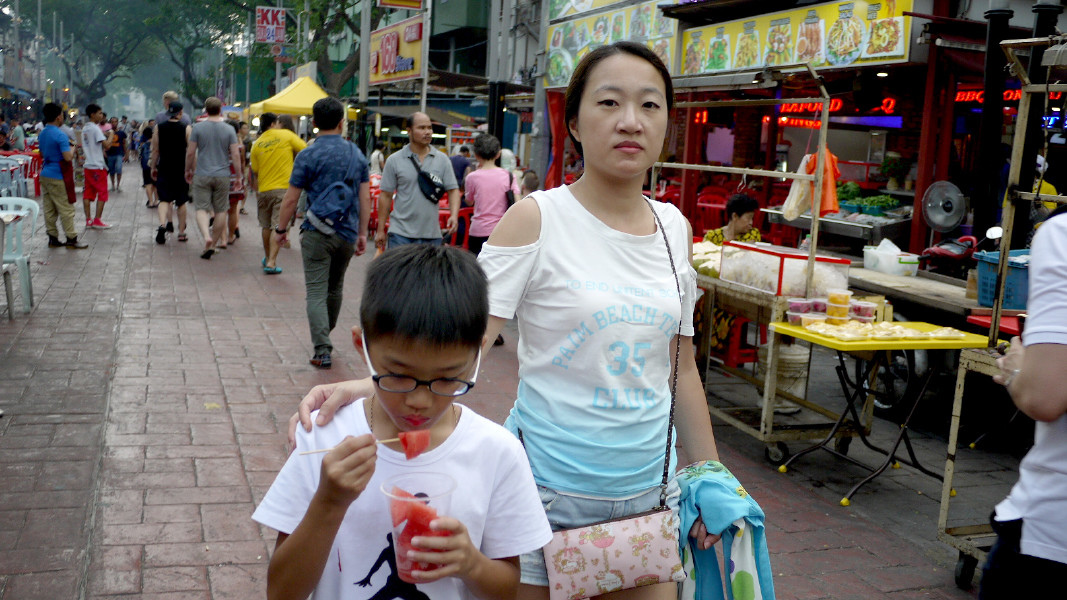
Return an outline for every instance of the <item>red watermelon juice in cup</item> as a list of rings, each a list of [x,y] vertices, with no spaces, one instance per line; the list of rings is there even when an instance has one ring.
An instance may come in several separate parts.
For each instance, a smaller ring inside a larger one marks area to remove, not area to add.
[[[423,472],[414,472],[390,477],[381,484],[381,490],[388,500],[393,533],[393,540],[396,562],[396,574],[405,582],[420,583],[411,576],[412,571],[430,571],[438,566],[433,563],[416,561],[409,557],[409,551],[424,552],[431,551],[416,547],[411,543],[414,537],[447,537],[452,532],[431,530],[430,523],[435,519],[448,514],[452,494],[456,486],[455,480],[446,474]]]

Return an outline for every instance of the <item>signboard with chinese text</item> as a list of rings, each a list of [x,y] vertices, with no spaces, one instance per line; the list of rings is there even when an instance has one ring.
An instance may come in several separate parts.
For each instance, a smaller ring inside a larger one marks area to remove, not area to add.
[[[419,78],[423,77],[424,67],[422,57],[423,31],[423,16],[416,16],[372,32],[370,43],[370,66],[369,85],[376,85]]]
[[[286,36],[286,18],[285,9],[281,8],[265,6],[256,6],[256,43],[284,43]]]
[[[385,8],[395,8],[411,10],[422,10],[422,0],[378,0],[377,6]]]

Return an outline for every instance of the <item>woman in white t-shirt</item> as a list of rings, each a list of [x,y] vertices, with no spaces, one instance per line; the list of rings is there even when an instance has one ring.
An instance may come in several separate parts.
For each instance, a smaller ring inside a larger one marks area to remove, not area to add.
[[[385,161],[384,151],[385,144],[380,141],[375,143],[375,149],[370,153],[369,162],[370,175],[376,175],[380,176],[384,167]]]
[[[465,194],[472,203],[474,211],[471,220],[468,246],[471,252],[477,255],[509,207],[507,202],[506,193],[509,189],[515,199],[519,198],[520,192],[518,182],[507,170],[496,166],[495,161],[501,154],[501,146],[499,140],[491,134],[484,134],[477,137],[472,144],[478,164],[477,170],[471,172],[465,179]]]
[[[509,318],[518,317],[519,396],[504,426],[522,438],[553,529],[567,529],[647,510],[658,505],[666,447],[672,361],[679,352],[675,426],[690,460],[717,460],[718,455],[692,343],[696,281],[690,262],[692,234],[688,222],[673,205],[650,201],[642,195],[643,178],[662,150],[673,104],[673,89],[667,68],[646,46],[623,41],[588,53],[575,69],[565,97],[565,116],[571,138],[586,164],[583,176],[574,184],[534,194],[517,202],[502,218],[478,258],[490,281],[490,320],[485,339],[494,340]],[[366,381],[316,387],[300,404],[301,421],[310,429],[310,410],[322,406],[317,423],[328,421],[336,407],[366,394],[370,384]],[[519,600],[548,600],[549,594],[544,555],[539,551],[522,556]],[[676,584],[667,583],[614,593],[613,600],[664,600],[677,597]],[[716,541],[699,519],[688,533],[705,550]],[[668,492],[677,506],[677,486],[672,482]]]

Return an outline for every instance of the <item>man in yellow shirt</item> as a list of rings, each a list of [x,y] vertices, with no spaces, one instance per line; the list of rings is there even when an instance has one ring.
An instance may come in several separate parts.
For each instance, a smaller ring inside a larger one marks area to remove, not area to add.
[[[262,262],[265,274],[278,274],[283,271],[276,264],[279,246],[270,233],[280,225],[278,221],[282,199],[288,187],[296,154],[306,148],[306,143],[290,130],[281,127],[277,115],[265,112],[260,118],[260,135],[252,147],[250,157],[250,166],[258,182],[257,191],[258,218],[262,229],[262,236],[265,256]]]

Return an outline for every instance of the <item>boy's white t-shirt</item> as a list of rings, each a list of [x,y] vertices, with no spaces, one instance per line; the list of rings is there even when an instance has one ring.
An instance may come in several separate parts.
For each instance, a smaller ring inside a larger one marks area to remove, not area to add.
[[[1007,498],[996,506],[996,518],[1000,521],[1023,519],[1020,553],[1067,564],[1067,447],[1067,414],[1053,421],[1035,423],[1035,443],[1020,464],[1020,477]],[[1029,272],[1028,318],[1023,336],[1026,347],[1038,344],[1067,344],[1067,215],[1059,215],[1043,223],[1033,241]]]
[[[450,474],[459,483],[451,501],[450,515],[463,523],[474,546],[491,559],[514,557],[543,547],[551,538],[551,530],[522,447],[512,433],[459,404],[461,411],[457,427],[442,445],[409,461],[403,453],[378,445],[375,471],[365,491],[351,505],[339,529],[313,598],[369,599],[382,592],[400,590],[395,597],[406,597],[401,592],[418,590],[434,600],[464,599],[472,597],[459,579],[449,578],[416,586],[402,581],[390,569],[393,550],[385,536],[392,531],[388,502],[380,488],[383,481],[397,474],[421,471]],[[358,436],[370,432],[363,407],[364,400],[338,411],[330,423],[307,432],[297,429],[297,446],[252,516],[253,520],[281,532],[291,534],[303,518],[318,485],[323,454],[300,456],[300,451],[333,447],[349,435]]]
[[[83,142],[82,146],[84,151],[85,157],[84,167],[90,169],[105,169],[106,165],[104,157],[104,153],[101,144],[106,138],[99,126],[94,123],[90,122],[84,125],[82,132]]]

